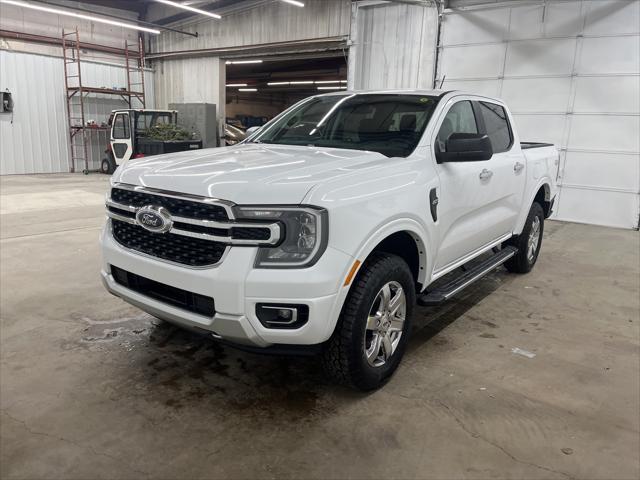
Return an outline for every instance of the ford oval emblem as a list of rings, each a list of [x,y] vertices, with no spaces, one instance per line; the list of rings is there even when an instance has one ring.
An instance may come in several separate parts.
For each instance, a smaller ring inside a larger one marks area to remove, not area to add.
[[[139,209],[136,214],[136,220],[139,225],[152,232],[159,233],[163,233],[168,232],[171,228],[173,223],[169,212],[163,207],[148,205]]]

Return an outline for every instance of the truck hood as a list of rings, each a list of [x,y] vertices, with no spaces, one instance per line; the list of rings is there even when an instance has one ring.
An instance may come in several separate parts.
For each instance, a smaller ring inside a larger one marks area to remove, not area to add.
[[[364,169],[377,167],[389,163],[389,158],[375,152],[327,148],[281,145],[246,144],[229,147],[188,151],[130,160],[114,172],[113,181],[159,189],[227,200],[240,204],[297,204],[302,202],[308,192],[317,184],[345,176],[354,175]]]

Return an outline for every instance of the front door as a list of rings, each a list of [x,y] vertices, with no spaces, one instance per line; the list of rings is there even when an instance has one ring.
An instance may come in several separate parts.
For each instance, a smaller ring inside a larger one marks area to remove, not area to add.
[[[494,167],[491,159],[482,161],[464,161],[438,163],[437,170],[440,181],[440,188],[438,194],[439,248],[433,274],[437,275],[492,242],[496,237],[496,222],[495,187],[496,179],[493,174]],[[458,97],[451,99],[445,114],[438,119],[439,123],[436,128],[436,136],[432,143],[434,151],[446,151],[446,141],[453,133],[482,133],[482,119],[471,98]]]
[[[111,137],[110,141],[113,154],[117,165],[120,165],[131,158],[133,151],[130,117],[129,113],[123,112],[116,113],[113,119],[111,129]]]

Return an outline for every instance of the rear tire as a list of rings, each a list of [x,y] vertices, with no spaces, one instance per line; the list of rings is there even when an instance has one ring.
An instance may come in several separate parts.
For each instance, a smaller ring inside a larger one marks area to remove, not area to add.
[[[102,158],[101,167],[101,172],[105,174],[111,174],[115,171],[116,167],[116,165],[114,159],[109,154],[108,156],[103,159]]]
[[[336,382],[365,391],[378,388],[385,384],[397,368],[403,355],[409,336],[412,316],[416,298],[414,278],[408,265],[403,259],[395,255],[380,252],[372,255],[364,264],[349,292],[336,327],[322,354],[323,367],[328,376]]]
[[[544,227],[544,212],[542,206],[535,201],[532,205],[521,234],[510,239],[506,244],[515,246],[518,250],[517,254],[515,255],[504,264],[507,270],[514,273],[526,273],[530,272],[537,260],[542,243],[542,239]]]

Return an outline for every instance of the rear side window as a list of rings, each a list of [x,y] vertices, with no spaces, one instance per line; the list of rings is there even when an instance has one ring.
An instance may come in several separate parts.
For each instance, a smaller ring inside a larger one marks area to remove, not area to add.
[[[127,139],[130,137],[129,132],[129,118],[128,114],[119,114],[115,116],[113,128],[113,139]]]
[[[475,116],[472,105],[470,101],[460,101],[452,106],[445,116],[437,136],[437,142],[441,152],[446,152],[446,142],[453,133],[467,133],[474,134],[478,133]]]
[[[485,102],[478,102],[479,107],[484,121],[486,133],[490,139],[494,153],[498,153],[508,151],[511,147],[513,139],[507,116],[506,110],[501,106],[496,104]]]

